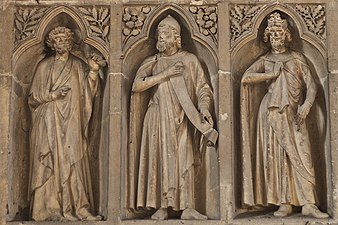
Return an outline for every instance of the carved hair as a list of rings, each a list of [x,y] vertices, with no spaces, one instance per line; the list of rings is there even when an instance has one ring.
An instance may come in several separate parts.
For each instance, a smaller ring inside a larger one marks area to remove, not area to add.
[[[286,42],[291,42],[292,40],[291,33],[289,29],[288,28],[288,24],[286,19],[281,19],[281,17],[279,13],[276,12],[271,14],[269,19],[268,20],[268,25],[264,31],[264,35],[263,40],[264,42],[268,42],[269,41],[270,33],[270,29],[273,28],[278,27],[282,28],[285,32],[286,38]]]
[[[181,40],[181,36],[179,31],[175,28],[169,25],[166,25],[170,30],[173,34],[176,42],[177,47],[180,49],[182,48]],[[156,34],[156,39],[158,39],[158,29],[157,27]],[[165,26],[160,26],[163,27]]]
[[[67,39],[69,43],[69,51],[72,47],[73,42],[74,36],[73,38],[74,33],[71,30],[71,29],[64,27],[57,27],[50,31],[47,37],[46,42],[47,46],[53,50],[55,50],[54,46],[56,34],[57,35],[62,33],[65,34]]]

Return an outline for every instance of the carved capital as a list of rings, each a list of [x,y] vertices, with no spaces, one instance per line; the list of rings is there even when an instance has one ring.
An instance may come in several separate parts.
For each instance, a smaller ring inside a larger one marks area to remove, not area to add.
[[[110,11],[109,7],[97,7],[93,6],[95,7],[79,7],[79,10],[86,22],[88,26],[90,31],[90,35],[99,39],[107,43],[109,42],[109,37],[108,35],[110,31]]]
[[[191,6],[190,5],[189,10],[193,15],[201,33],[206,36],[210,37],[216,44],[217,42],[217,24],[218,16],[217,7],[215,6]]]
[[[231,34],[231,38],[232,46],[236,40],[245,34],[252,31],[254,18],[258,15],[261,10],[263,6],[264,5],[234,5],[230,7],[230,18]]]
[[[31,8],[25,7],[26,8],[21,7],[16,9],[14,22],[15,24],[15,45],[17,45],[24,40],[30,37],[34,36],[38,24],[43,16],[45,11],[46,11],[46,8],[36,7]]]
[[[152,9],[150,6],[134,6],[132,7],[125,7],[124,9],[124,13],[122,18],[123,22],[123,28],[122,32],[124,36],[124,42],[128,41],[131,37],[136,36],[140,34],[144,24],[144,22],[148,15]]]
[[[325,5],[319,4],[297,4],[293,5],[295,10],[302,18],[309,32],[313,33],[315,35],[320,39],[325,41],[326,39],[326,28],[325,9]]]

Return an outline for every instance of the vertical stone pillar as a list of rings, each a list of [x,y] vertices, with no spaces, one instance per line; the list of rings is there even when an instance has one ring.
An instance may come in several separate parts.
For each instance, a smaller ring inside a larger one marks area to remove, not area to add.
[[[126,138],[122,131],[123,127],[126,127],[126,124],[122,124],[123,116],[122,110],[123,80],[121,57],[122,53],[121,48],[122,45],[121,40],[121,21],[122,5],[118,4],[111,4],[111,19],[110,42],[110,56],[109,63],[110,61],[109,69],[108,82],[106,88],[109,88],[109,144],[108,148],[109,153],[108,166],[109,166],[108,173],[108,209],[107,220],[113,222],[113,224],[120,222],[121,212],[120,206],[121,204],[121,195],[122,197],[121,188],[121,151],[127,147],[122,145],[124,138]]]
[[[218,56],[219,64],[219,88],[218,86],[219,103],[218,107],[219,111],[218,125],[219,129],[219,152],[220,174],[220,210],[221,220],[225,220],[229,221],[233,218],[234,208],[234,176],[233,178],[234,170],[234,154],[233,119],[233,109],[232,80],[230,70],[230,54],[229,11],[227,2],[223,2],[218,5],[218,17],[219,37],[218,50],[219,58]]]
[[[10,152],[10,100],[12,81],[12,75],[11,60],[14,40],[12,35],[13,27],[13,23],[8,21],[13,21],[13,8],[12,4],[6,4],[5,1],[3,7],[0,3],[0,13],[1,17],[0,22],[0,35],[1,39],[0,44],[0,112],[0,125],[1,129],[0,136],[0,185],[1,189],[0,194],[0,224],[5,224],[6,220],[8,205],[8,174],[9,170],[8,165],[8,160]]]
[[[329,213],[334,219],[338,219],[338,53],[338,44],[337,35],[338,25],[336,21],[336,16],[338,8],[338,3],[333,0],[328,1],[326,6],[327,14],[327,26],[328,60],[328,66],[329,76],[328,80],[329,86],[329,114],[330,134],[331,164],[331,174],[332,190],[328,190],[328,193],[332,196],[329,202]]]

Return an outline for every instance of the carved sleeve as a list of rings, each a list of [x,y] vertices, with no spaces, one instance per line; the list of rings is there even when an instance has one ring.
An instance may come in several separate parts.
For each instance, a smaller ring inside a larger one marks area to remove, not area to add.
[[[210,110],[212,99],[213,94],[211,89],[209,85],[205,74],[199,62],[197,60],[196,73],[197,77],[198,77],[197,81],[196,92],[198,99],[198,109],[201,110],[201,108],[206,108]]]
[[[305,102],[306,102],[311,105],[314,103],[316,97],[317,91],[317,86],[315,81],[312,75],[309,67],[303,60],[299,60],[299,66],[301,75],[306,86],[306,97]]]
[[[276,78],[277,74],[274,72],[266,72],[264,66],[264,59],[261,58],[248,68],[244,74],[241,81],[243,84],[256,83],[257,83],[265,81],[275,78]]]

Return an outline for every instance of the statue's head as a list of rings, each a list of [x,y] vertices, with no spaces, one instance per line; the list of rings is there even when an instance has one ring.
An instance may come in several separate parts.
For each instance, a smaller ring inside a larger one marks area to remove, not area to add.
[[[47,46],[53,50],[61,54],[68,52],[72,49],[73,41],[73,33],[69,28],[63,27],[57,27],[52,30],[49,33],[46,40]]]
[[[180,37],[181,28],[178,22],[170,15],[165,18],[158,24],[157,31],[157,41],[156,48],[161,52],[163,52],[169,48],[177,47],[179,50],[181,47],[181,35]]]
[[[264,33],[264,42],[266,42],[270,41],[270,43],[273,49],[277,51],[280,49],[285,47],[285,43],[290,41],[292,40],[291,35],[291,33],[288,28],[288,24],[286,19],[282,19],[279,13],[275,12],[275,13],[270,14],[270,18],[268,20],[268,25],[265,30]]]

